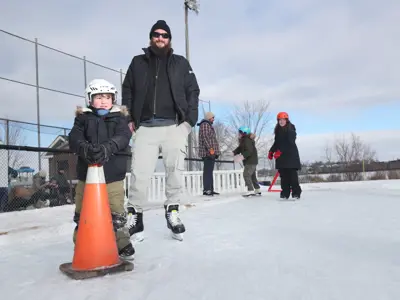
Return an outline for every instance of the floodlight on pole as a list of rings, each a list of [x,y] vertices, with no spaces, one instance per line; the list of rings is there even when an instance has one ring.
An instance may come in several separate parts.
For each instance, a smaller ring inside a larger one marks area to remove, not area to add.
[[[186,7],[190,10],[194,11],[197,15],[199,12],[199,10],[200,6],[197,0],[186,0],[184,1],[185,7]]]
[[[189,10],[194,11],[197,15],[199,12],[199,4],[197,0],[184,0],[185,14],[185,31],[186,53],[186,58],[189,62],[190,61],[189,48],[189,35],[188,16]],[[188,153],[189,159],[192,158],[193,157],[193,153],[192,138],[193,135],[192,130],[188,137]],[[189,172],[193,170],[193,164],[191,160],[189,160],[188,163]]]

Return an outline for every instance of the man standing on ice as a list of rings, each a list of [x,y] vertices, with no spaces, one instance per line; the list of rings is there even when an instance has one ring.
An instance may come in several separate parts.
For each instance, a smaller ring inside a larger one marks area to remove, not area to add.
[[[219,147],[215,130],[213,124],[215,119],[215,115],[211,112],[207,112],[205,115],[203,120],[197,124],[199,127],[199,147],[198,152],[203,161],[203,195],[210,196],[218,195],[220,194],[214,191],[213,173],[215,162],[218,158],[221,153]]]
[[[144,53],[133,58],[125,76],[122,89],[122,104],[128,106],[132,120],[130,124],[133,135],[132,160],[128,207],[128,222],[130,234],[135,236],[136,240],[143,241],[143,205],[148,202],[147,190],[161,151],[166,174],[166,200],[164,204],[167,227],[172,231],[173,237],[181,239],[185,228],[179,217],[179,206],[183,189],[181,180],[181,176],[184,169],[184,163],[186,140],[193,126],[198,122],[198,107],[200,90],[194,73],[188,61],[182,56],[174,54],[171,45],[171,30],[165,21],[159,20],[152,27],[150,31],[150,46],[143,49]]]

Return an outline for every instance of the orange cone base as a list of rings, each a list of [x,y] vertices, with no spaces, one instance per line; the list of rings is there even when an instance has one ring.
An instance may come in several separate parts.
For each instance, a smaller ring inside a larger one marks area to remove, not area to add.
[[[125,272],[133,271],[134,267],[133,263],[123,260],[119,264],[112,266],[108,267],[104,267],[90,270],[76,270],[72,268],[72,263],[67,263],[61,264],[59,268],[61,272],[68,276],[70,278],[76,280],[81,280],[109,275],[118,273]]]

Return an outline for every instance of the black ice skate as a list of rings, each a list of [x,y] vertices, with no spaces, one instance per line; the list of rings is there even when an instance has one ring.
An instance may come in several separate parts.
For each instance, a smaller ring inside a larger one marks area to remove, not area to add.
[[[184,225],[180,219],[179,214],[179,204],[167,204],[169,205],[163,207],[165,207],[165,216],[167,223],[167,227],[171,230],[172,236],[172,238],[182,241],[183,239],[183,234],[186,230]]]
[[[129,230],[129,233],[131,237],[133,236],[135,242],[140,242],[144,240],[144,236],[143,232],[144,230],[143,217],[143,213],[140,213],[136,211],[134,207],[129,207],[127,208],[128,214],[128,220],[127,222]]]
[[[206,196],[214,196],[214,193],[210,190],[205,190],[204,192],[203,190],[203,195]]]
[[[121,259],[126,260],[134,260],[135,249],[131,243],[128,244],[128,245],[123,248],[124,249],[119,250],[119,255]]]
[[[254,190],[250,191],[248,191],[244,194],[242,196],[246,198],[248,197],[252,197],[256,196],[256,194]]]
[[[295,201],[296,199],[300,199],[298,198],[297,197],[292,195],[292,198],[290,198],[290,191],[288,196],[286,193],[281,192],[280,195],[280,199],[283,200]]]
[[[280,193],[280,199],[285,200],[289,199],[289,196],[285,195],[282,190]]]

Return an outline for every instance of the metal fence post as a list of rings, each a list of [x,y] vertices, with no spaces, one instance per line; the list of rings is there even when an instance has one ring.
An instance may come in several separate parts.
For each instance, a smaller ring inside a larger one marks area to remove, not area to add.
[[[4,144],[9,145],[10,143],[9,138],[10,140],[10,134],[9,121],[7,118],[6,123],[5,133],[6,137],[6,143]],[[9,168],[10,166],[10,151],[11,150],[7,149],[7,162]]]
[[[37,117],[38,143],[38,147],[41,147],[40,124],[40,97],[39,78],[39,66],[38,47],[38,40],[39,39],[35,38],[35,59],[36,79],[36,92],[37,112]],[[38,167],[40,171],[41,169],[41,152],[38,152]]]
[[[84,89],[86,89],[87,85],[87,67],[86,60],[86,56],[83,56],[83,60],[84,72]],[[86,100],[86,95],[85,98]]]
[[[121,68],[120,71],[120,80],[121,88],[120,93],[121,97],[120,95],[121,99],[121,106],[122,104],[122,95],[123,81],[123,73]]]

